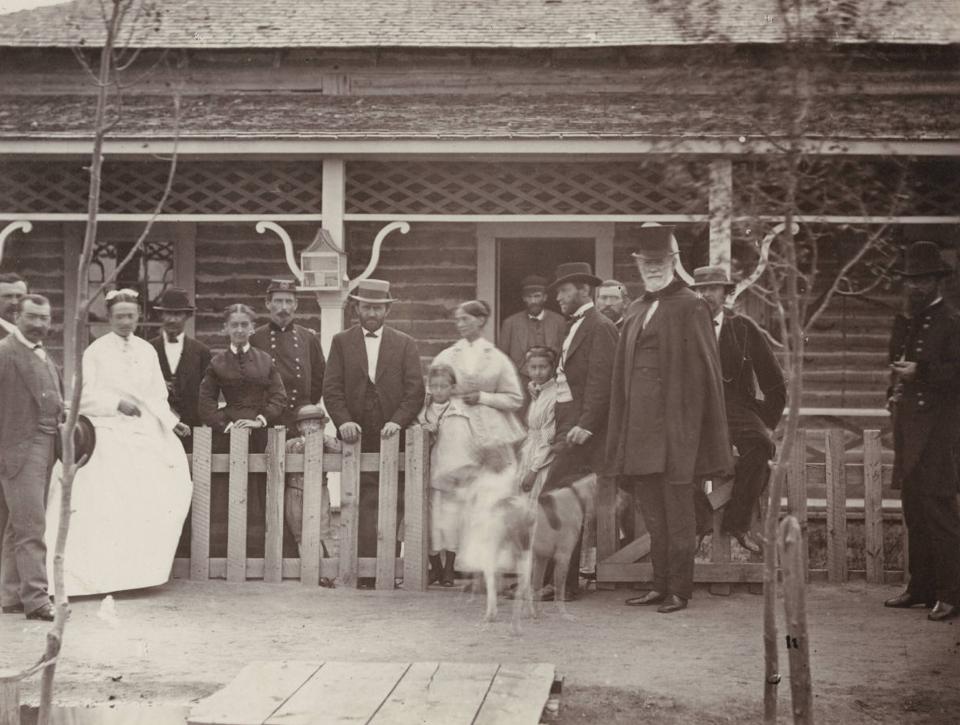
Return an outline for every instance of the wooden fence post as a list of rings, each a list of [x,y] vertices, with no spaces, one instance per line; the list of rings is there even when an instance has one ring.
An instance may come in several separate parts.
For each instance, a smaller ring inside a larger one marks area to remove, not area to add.
[[[789,513],[795,517],[800,527],[801,537],[801,547],[803,556],[805,579],[809,580],[809,549],[808,526],[806,462],[806,431],[798,428],[796,435],[788,471],[788,490],[787,495]]]
[[[286,463],[286,431],[284,427],[272,427],[267,431],[268,441],[266,452],[265,530],[264,571],[263,580],[268,583],[280,583],[282,579],[282,567],[284,519],[284,491]]]
[[[321,569],[322,550],[320,536],[320,520],[322,512],[323,478],[323,432],[319,430],[308,433],[305,440],[300,555],[300,580],[302,584],[315,586],[319,585]]]
[[[208,427],[195,427],[193,431],[192,467],[193,483],[191,514],[190,577],[193,580],[209,580],[211,475],[212,463],[212,430]]]
[[[379,456],[379,495],[377,529],[376,590],[391,590],[395,588],[396,570],[397,518],[398,489],[399,485],[399,449],[400,433],[388,438],[382,438]]]
[[[721,507],[713,511],[713,532],[710,539],[711,555],[711,563],[720,564],[728,564],[731,560],[731,537],[723,532],[722,522],[725,509]],[[732,590],[731,584],[727,582],[716,582],[709,585],[709,590],[712,595],[729,596]],[[713,480],[712,485],[716,486],[717,481]]]
[[[845,464],[842,431],[837,429],[826,430],[825,449],[827,524],[827,557],[828,579],[831,583],[841,583],[847,581],[846,530],[846,509]]]
[[[864,502],[865,524],[865,557],[866,579],[869,583],[884,583],[883,517],[882,504],[882,467],[880,430],[865,430],[863,451],[864,459]]]
[[[786,618],[786,641],[790,671],[793,723],[813,723],[812,706],[812,688],[809,655],[809,645],[805,604],[805,572],[802,551],[803,541],[799,524],[793,516],[787,516],[781,523],[779,529],[778,544],[783,582],[784,603]]]
[[[228,544],[227,580],[231,582],[242,582],[246,580],[247,509],[248,481],[248,462],[250,429],[233,427],[230,432],[229,483]]]
[[[344,443],[342,447],[341,492],[341,500],[339,554],[340,561],[338,577],[343,586],[354,587],[358,573],[358,546],[359,500],[361,456],[361,440],[351,444]]]
[[[428,524],[427,488],[429,477],[429,454],[428,437],[421,426],[415,425],[406,430],[406,445],[404,507],[404,571],[403,588],[408,591],[425,591],[427,587]]]
[[[18,674],[13,670],[0,670],[0,725],[20,725],[21,721],[20,715],[19,684]]]

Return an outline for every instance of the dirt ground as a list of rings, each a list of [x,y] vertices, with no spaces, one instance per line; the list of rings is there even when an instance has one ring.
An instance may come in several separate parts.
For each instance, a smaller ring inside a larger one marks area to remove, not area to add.
[[[526,622],[522,636],[511,636],[507,611],[493,625],[480,626],[481,599],[447,589],[418,593],[305,588],[294,582],[280,584],[175,581],[163,587],[116,596],[116,618],[102,616],[98,597],[73,601],[65,648],[57,669],[59,704],[148,703],[186,705],[215,691],[251,660],[275,659],[373,661],[438,661],[553,662],[565,679],[559,723],[738,723],[759,721],[762,710],[761,597],[744,592],[721,598],[699,590],[686,611],[669,615],[623,606],[626,590],[592,592],[568,607],[576,620],[564,621],[549,604],[539,619]],[[812,585],[808,594],[816,718],[819,723],[960,723],[960,622],[930,623],[923,610],[901,611],[882,608],[881,601],[898,589],[855,583],[844,586]],[[0,667],[19,667],[35,660],[42,649],[46,627],[14,615],[0,616]],[[781,650],[780,720],[787,722],[790,697],[785,648]],[[39,680],[34,676],[22,693],[24,702],[37,702]]]

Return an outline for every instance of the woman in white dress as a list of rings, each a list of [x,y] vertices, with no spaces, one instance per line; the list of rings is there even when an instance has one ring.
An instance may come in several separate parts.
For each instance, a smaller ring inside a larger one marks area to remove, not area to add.
[[[138,293],[132,290],[119,290],[106,295],[111,332],[91,343],[82,357],[83,378],[80,411],[91,419],[96,430],[97,446],[91,458],[75,477],[72,496],[72,514],[65,555],[65,583],[68,596],[97,594],[159,585],[168,581],[179,537],[191,500],[192,486],[186,457],[176,432],[183,433],[185,427],[169,407],[167,390],[155,350],[149,343],[133,334],[140,317]],[[48,570],[52,573],[54,542],[60,510],[60,467],[53,472],[47,517]]]

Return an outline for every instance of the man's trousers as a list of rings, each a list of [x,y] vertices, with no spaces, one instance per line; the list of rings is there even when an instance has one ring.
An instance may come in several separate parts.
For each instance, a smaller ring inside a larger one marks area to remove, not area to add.
[[[671,485],[663,475],[644,475],[636,478],[635,495],[650,535],[654,590],[664,594],[673,594],[685,599],[692,598],[696,531],[693,483]]]

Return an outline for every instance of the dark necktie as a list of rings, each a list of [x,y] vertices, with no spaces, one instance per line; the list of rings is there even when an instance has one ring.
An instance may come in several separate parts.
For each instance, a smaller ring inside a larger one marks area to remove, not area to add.
[[[178,336],[174,334],[168,332],[167,337],[167,341],[172,344],[176,344],[178,341]]]
[[[238,363],[242,364],[245,356],[245,354],[242,348],[235,348],[234,353]]]
[[[367,332],[366,334],[365,332],[365,337],[370,338],[377,339],[378,337],[379,336],[375,333],[371,332]]]

